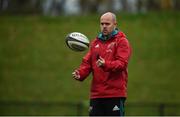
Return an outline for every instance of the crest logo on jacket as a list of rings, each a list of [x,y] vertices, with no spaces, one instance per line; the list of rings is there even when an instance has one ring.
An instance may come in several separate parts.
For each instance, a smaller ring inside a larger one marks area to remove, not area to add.
[[[112,49],[114,47],[115,43],[116,42],[113,42],[109,44],[107,48],[108,49]]]
[[[107,47],[107,48],[106,52],[112,52],[112,50],[115,44],[115,42],[110,43]]]
[[[95,47],[95,48],[99,48],[99,44],[98,43]]]

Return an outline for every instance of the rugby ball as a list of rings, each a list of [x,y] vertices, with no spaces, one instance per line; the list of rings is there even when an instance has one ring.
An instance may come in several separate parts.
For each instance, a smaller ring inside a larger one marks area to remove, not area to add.
[[[69,34],[66,36],[66,43],[69,48],[74,51],[84,51],[89,48],[89,41],[87,37],[83,34],[78,32],[73,32]]]

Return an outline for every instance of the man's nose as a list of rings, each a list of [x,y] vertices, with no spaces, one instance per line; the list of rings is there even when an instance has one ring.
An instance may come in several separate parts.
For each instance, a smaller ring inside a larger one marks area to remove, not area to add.
[[[103,24],[103,28],[107,27],[105,26],[107,25]]]

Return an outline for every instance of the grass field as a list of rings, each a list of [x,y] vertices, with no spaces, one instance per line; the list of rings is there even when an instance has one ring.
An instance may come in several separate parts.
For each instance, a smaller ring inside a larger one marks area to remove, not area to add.
[[[25,16],[0,16],[0,100],[7,101],[11,100],[30,101],[41,101],[56,102],[60,101],[73,102],[88,101],[90,84],[92,76],[89,76],[83,83],[75,81],[71,77],[72,71],[79,66],[83,56],[86,52],[79,53],[71,51],[65,44],[65,38],[68,33],[75,31],[84,33],[91,40],[96,36],[99,31],[99,15],[89,15],[91,16],[59,17]],[[180,103],[180,92],[179,94],[180,86],[179,84],[180,80],[180,53],[179,55],[180,47],[180,35],[179,31],[180,27],[180,16],[179,12],[163,12],[157,13],[153,12],[145,15],[141,14],[132,15],[128,14],[118,14],[119,28],[124,32],[125,32],[133,48],[133,55],[130,61],[129,66],[128,97],[127,102],[167,102]]]

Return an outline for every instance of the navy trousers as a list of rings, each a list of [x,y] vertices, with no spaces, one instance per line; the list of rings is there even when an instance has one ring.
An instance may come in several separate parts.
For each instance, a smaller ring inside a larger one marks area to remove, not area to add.
[[[122,97],[118,98],[103,98],[91,99],[90,102],[89,112],[89,116],[124,116],[125,114],[125,107],[124,105],[126,98]]]

